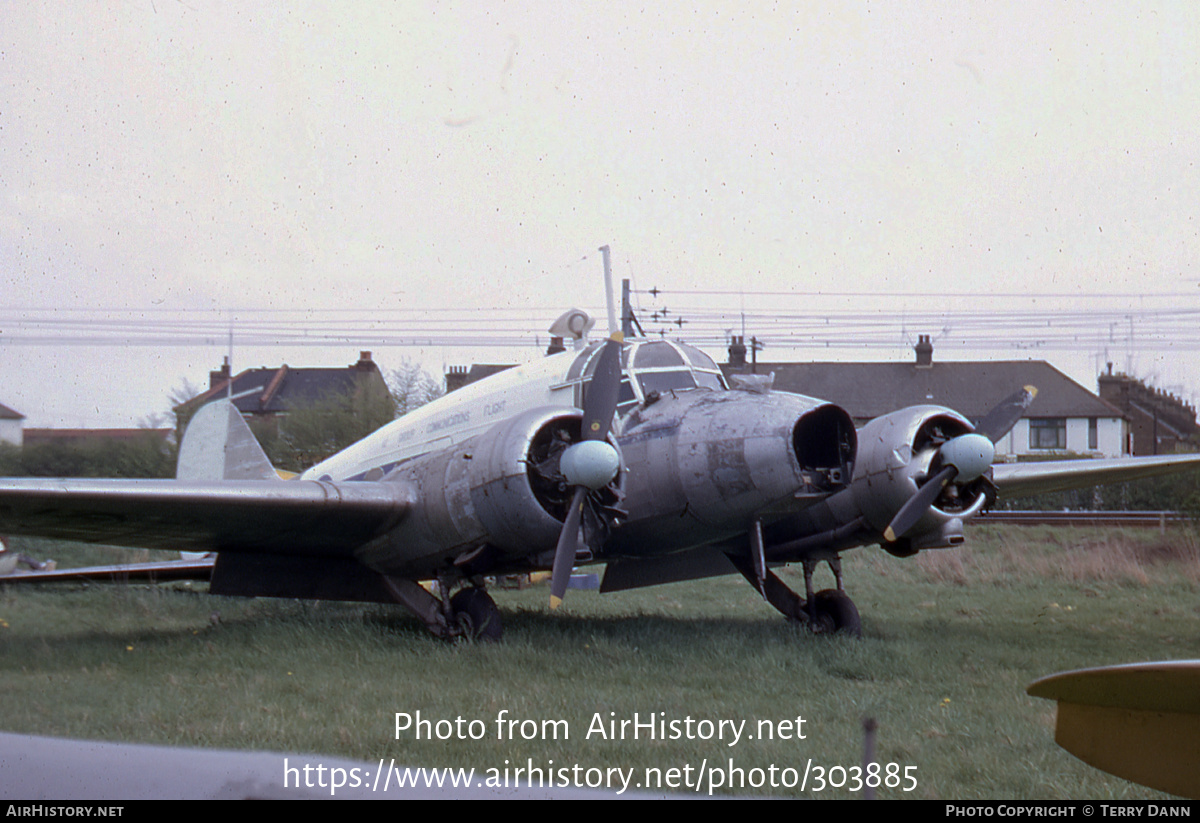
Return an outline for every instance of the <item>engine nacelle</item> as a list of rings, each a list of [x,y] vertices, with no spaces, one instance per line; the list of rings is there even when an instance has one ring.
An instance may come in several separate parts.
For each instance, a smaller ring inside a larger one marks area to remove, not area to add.
[[[558,462],[567,446],[580,440],[581,413],[555,406],[530,410],[501,422],[488,431],[453,446],[419,457],[394,469],[383,481],[406,483],[415,487],[414,499],[420,501],[396,529],[359,550],[358,559],[385,574],[390,567],[401,568],[411,577],[414,564],[426,566],[426,574],[455,561],[460,563],[477,550],[488,551],[487,563],[503,568],[506,557],[522,558],[555,549],[572,491],[562,482]],[[616,501],[623,478],[619,471],[614,482],[598,493]]]
[[[971,423],[958,412],[939,406],[914,406],[874,419],[859,431],[859,451],[851,487],[856,505],[871,527],[882,533],[902,506],[915,494],[924,480],[939,446],[950,439],[973,431]],[[903,543],[912,550],[956,545],[962,542],[961,521],[979,511],[987,497],[970,485],[966,494],[956,497],[957,488],[949,485],[947,491],[909,532]]]
[[[756,518],[767,522],[785,517],[847,487],[855,458],[856,438],[851,417],[839,407],[807,397],[778,392],[765,393],[695,391],[666,397],[633,411],[625,418],[619,439],[625,461],[639,469],[628,478],[626,504],[629,522],[613,534],[613,552],[626,557],[653,547],[655,553],[664,553],[744,532]]]

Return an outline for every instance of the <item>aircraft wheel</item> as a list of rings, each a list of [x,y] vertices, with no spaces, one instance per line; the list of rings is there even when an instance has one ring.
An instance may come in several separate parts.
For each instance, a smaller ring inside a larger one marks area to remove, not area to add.
[[[814,619],[812,626],[814,633],[839,633],[861,638],[861,621],[856,607],[851,599],[842,590],[828,589],[817,592],[813,597]]]
[[[499,641],[502,634],[502,624],[498,608],[485,589],[477,587],[470,587],[460,590],[451,600],[451,608],[462,634],[469,639],[493,642]]]

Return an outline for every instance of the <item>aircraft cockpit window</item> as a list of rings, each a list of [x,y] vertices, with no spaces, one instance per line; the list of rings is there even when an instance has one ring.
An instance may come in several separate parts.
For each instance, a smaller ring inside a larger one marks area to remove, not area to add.
[[[657,392],[661,394],[668,391],[693,389],[697,387],[697,383],[691,372],[686,370],[667,371],[643,373],[638,375],[638,381],[644,397],[653,392]]]
[[[719,391],[727,390],[727,386],[718,365],[707,355],[695,347],[667,340],[627,342],[622,350],[622,370],[624,374],[619,393],[618,409],[622,414],[648,397],[653,392],[660,394],[670,391],[684,391],[698,388]],[[605,342],[593,342],[575,358],[568,371],[566,382],[576,384],[576,403],[581,406],[587,386],[593,377]]]
[[[719,366],[707,355],[695,347],[673,341],[662,340],[634,343],[633,348],[633,367],[631,371],[644,400],[651,392],[679,391],[699,388],[722,391],[727,388]]]
[[[598,353],[603,345],[603,341],[591,344],[580,353],[572,362],[566,377],[566,382],[572,382],[581,378],[585,371],[589,375],[593,374],[596,367]]]
[[[719,367],[714,360],[702,351],[692,346],[680,343],[676,345],[686,356],[691,365],[699,369],[714,372],[719,372]]]
[[[685,365],[682,355],[673,345],[665,341],[643,343],[637,347],[634,363],[634,370],[653,368],[678,367]]]

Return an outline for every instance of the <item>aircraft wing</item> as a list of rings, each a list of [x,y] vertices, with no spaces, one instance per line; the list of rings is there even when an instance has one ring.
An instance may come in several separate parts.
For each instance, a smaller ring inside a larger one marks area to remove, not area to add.
[[[16,534],[157,549],[267,553],[316,556],[345,556],[401,520],[414,503],[414,493],[407,485],[376,482],[278,481],[257,480],[219,481],[5,478],[0,479],[0,533]]]
[[[209,555],[198,560],[153,561],[110,565],[40,570],[17,570],[7,574],[0,574],[0,583],[54,582],[88,580],[123,582],[134,580],[144,580],[152,582],[162,582],[180,580],[197,580],[206,581],[211,578],[215,562],[215,555]]]
[[[993,480],[1003,499],[1007,499],[1105,484],[1124,482],[1200,468],[1200,454],[1178,454],[1152,457],[1103,459],[1091,459],[1003,464],[993,466]]]

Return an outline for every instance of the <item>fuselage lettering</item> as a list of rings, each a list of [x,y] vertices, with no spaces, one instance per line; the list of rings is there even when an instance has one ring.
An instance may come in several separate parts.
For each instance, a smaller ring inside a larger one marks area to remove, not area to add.
[[[427,430],[429,432],[435,432],[453,426],[464,424],[470,422],[470,410],[464,410],[431,422]]]

